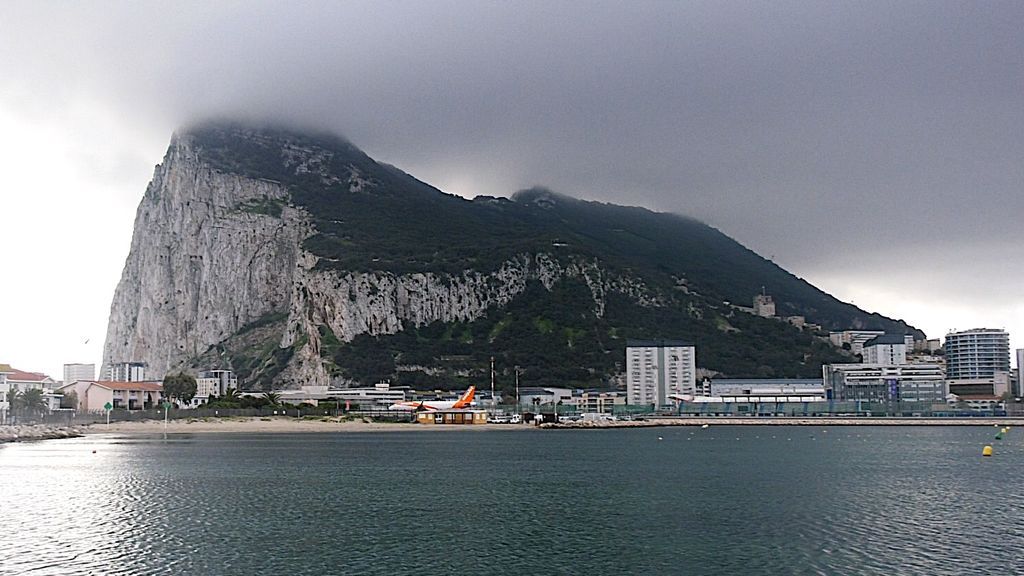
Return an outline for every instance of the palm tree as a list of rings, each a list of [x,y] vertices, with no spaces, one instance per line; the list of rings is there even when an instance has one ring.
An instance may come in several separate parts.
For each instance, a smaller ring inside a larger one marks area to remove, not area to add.
[[[233,388],[229,388],[225,393],[220,399],[223,401],[233,402],[237,402],[240,397],[239,397],[237,389]]]
[[[40,389],[32,389],[24,392],[21,395],[20,403],[23,410],[31,416],[45,412],[48,406],[46,401],[43,397],[43,391]]]
[[[271,405],[274,406],[278,405],[280,401],[280,394],[270,391],[264,393],[262,397]]]
[[[11,423],[17,422],[17,411],[21,404],[21,395],[16,388],[11,388],[7,394],[8,407],[11,418]]]

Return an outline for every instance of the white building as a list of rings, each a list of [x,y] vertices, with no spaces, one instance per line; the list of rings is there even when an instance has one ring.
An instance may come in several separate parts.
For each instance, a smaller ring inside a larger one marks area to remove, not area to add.
[[[866,341],[863,345],[863,362],[869,364],[875,364],[887,366],[893,366],[907,364],[907,345],[904,335],[881,335]]]
[[[391,387],[387,381],[378,382],[374,387],[350,388],[332,388],[328,390],[329,397],[344,403],[349,409],[364,410],[380,410],[385,409],[394,404],[406,401],[408,387]]]
[[[945,402],[947,394],[946,384],[942,365],[932,364],[915,364],[893,365],[865,364],[836,364],[823,366],[823,378],[826,391],[832,399],[842,401],[855,400],[873,402],[888,402],[897,401],[931,403]]]
[[[63,371],[64,375],[63,384],[72,384],[79,380],[95,380],[96,376],[96,371],[95,364],[73,363],[68,364],[64,364]]]
[[[1005,331],[992,329],[981,328],[947,334],[945,343],[946,375],[950,393],[960,396],[1000,396],[1010,390],[1009,379],[1010,368],[1009,337]]]
[[[695,347],[682,341],[650,341],[632,340],[627,342],[626,353],[627,403],[634,405],[647,405],[662,406],[673,403],[669,396],[694,396],[696,387]]]
[[[6,380],[7,376],[12,370],[11,366],[4,364],[0,364],[0,424],[6,423],[8,419],[8,415],[10,407],[8,400],[8,394],[10,387]]]
[[[146,364],[143,362],[118,362],[110,365],[107,370],[107,381],[126,382],[139,382],[146,381]]]
[[[238,380],[233,371],[227,370],[209,370],[200,373],[196,380],[197,388],[196,394],[191,401],[190,406],[195,407],[207,403],[211,397],[219,397],[225,395],[228,390],[238,390]]]

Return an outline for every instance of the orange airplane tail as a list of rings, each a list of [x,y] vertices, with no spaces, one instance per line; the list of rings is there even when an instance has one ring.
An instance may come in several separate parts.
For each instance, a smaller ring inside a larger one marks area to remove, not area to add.
[[[456,409],[469,407],[473,400],[475,393],[475,386],[470,386],[467,390],[456,402],[452,407]]]

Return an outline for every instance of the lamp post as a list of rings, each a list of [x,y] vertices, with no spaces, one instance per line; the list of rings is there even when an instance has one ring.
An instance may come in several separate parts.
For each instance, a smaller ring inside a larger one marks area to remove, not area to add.
[[[495,391],[494,389],[495,381],[494,358],[492,355],[490,358],[490,366],[491,406],[491,415],[493,416],[495,412]]]
[[[516,412],[517,414],[521,412],[520,403],[519,380],[519,367],[515,365],[514,371],[515,369],[515,378],[516,400]]]

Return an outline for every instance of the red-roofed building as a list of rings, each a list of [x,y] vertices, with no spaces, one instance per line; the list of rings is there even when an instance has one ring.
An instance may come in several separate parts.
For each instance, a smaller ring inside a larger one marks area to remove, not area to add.
[[[6,421],[7,413],[10,409],[8,394],[12,390],[22,394],[30,390],[39,390],[44,393],[43,397],[49,410],[59,408],[60,402],[60,397],[51,393],[58,383],[43,373],[21,371],[6,364],[0,364],[0,421]]]
[[[77,406],[80,411],[92,412],[104,410],[104,406],[109,403],[115,408],[121,408],[131,410],[138,410],[155,407],[161,402],[163,387],[161,383],[147,381],[139,382],[83,381],[67,384],[59,389],[66,395],[73,392],[77,397]]]
[[[7,382],[12,389],[16,389],[20,392],[34,389],[45,390],[51,390],[56,386],[57,382],[43,373],[27,372],[13,368],[7,374]]]

